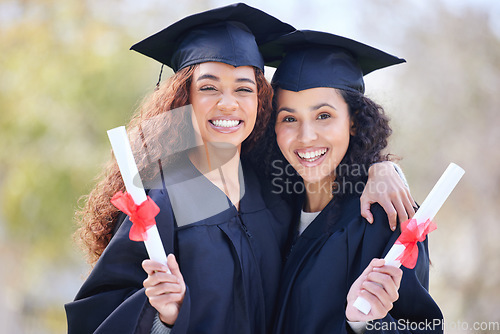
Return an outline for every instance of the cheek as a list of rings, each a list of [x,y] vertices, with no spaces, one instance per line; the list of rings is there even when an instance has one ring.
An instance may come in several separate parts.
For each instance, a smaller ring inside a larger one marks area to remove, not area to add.
[[[350,132],[349,128],[346,128],[342,129],[338,129],[337,132],[330,132],[335,135],[331,137],[329,141],[337,148],[337,154],[343,156],[339,158],[342,159],[346,152],[349,145],[350,139]]]
[[[294,137],[293,135],[293,131],[290,130],[292,129],[287,129],[280,126],[276,127],[275,126],[275,130],[277,143],[282,153],[286,156],[287,153],[290,147]]]
[[[258,116],[258,99],[256,95],[255,98],[250,99],[247,101],[245,101],[245,104],[247,112],[249,119],[253,121],[253,123],[255,123]]]
[[[211,104],[209,100],[209,99],[203,97],[195,96],[190,101],[191,104],[193,108],[194,115],[196,119],[199,123],[204,122],[207,114],[208,114],[211,109]]]
[[[200,111],[209,103],[209,99],[208,101],[207,97],[199,96],[195,96],[191,99],[191,103],[193,106],[197,106]]]
[[[348,146],[350,141],[351,136],[353,133],[353,128],[352,124],[349,120],[346,122],[345,131],[343,135],[343,140],[346,148],[346,150]]]
[[[196,122],[196,125],[198,129],[199,130],[201,126],[204,121],[203,113],[201,112],[199,107],[194,104],[193,105],[193,117],[192,121],[194,126]]]

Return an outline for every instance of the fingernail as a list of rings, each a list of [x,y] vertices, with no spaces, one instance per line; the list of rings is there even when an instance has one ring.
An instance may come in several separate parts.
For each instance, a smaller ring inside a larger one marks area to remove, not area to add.
[[[395,231],[396,227],[397,226],[391,226],[391,230],[394,231]]]

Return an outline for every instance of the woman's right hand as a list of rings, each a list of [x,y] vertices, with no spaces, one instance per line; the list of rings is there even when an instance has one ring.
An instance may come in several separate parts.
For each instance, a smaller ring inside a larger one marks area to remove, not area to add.
[[[142,265],[149,277],[143,283],[145,291],[151,305],[158,311],[160,320],[167,325],[173,325],[177,319],[186,291],[186,287],[176,259],[173,254],[169,254],[167,260],[168,267],[158,262],[151,260],[147,260],[143,261]],[[171,274],[167,273],[170,268]]]
[[[356,322],[365,321],[384,318],[392,308],[394,303],[399,297],[398,293],[403,273],[401,269],[391,266],[385,264],[385,259],[375,259],[372,260],[364,271],[353,284],[348,292],[347,299],[346,316],[347,320]],[[362,314],[353,304],[359,295],[371,304],[371,309],[368,315]]]

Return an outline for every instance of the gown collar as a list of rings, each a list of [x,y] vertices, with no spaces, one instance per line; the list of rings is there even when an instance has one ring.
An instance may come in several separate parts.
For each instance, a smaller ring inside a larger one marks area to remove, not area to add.
[[[165,179],[166,186],[197,178],[201,183],[203,189],[207,189],[207,195],[216,193],[226,198],[229,204],[229,209],[220,214],[235,216],[239,214],[244,214],[264,210],[266,206],[261,194],[261,188],[259,179],[253,169],[244,161],[240,161],[240,167],[243,171],[240,174],[240,185],[243,184],[245,186],[240,188],[240,196],[242,196],[240,200],[239,212],[222,190],[215,185],[198,170],[193,164],[186,153],[180,155],[174,164],[166,168]],[[219,215],[215,215],[214,218],[220,219]]]

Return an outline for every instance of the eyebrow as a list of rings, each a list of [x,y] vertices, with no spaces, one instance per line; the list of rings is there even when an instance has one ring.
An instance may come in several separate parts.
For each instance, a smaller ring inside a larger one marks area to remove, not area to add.
[[[247,78],[239,78],[235,80],[237,81],[235,82],[246,82],[256,85],[255,81],[251,80],[253,79]]]
[[[335,107],[328,103],[320,103],[310,108],[310,111],[314,111],[326,106],[335,110],[337,110]],[[283,107],[279,109],[278,108],[277,114],[281,113],[279,112],[285,111],[291,113],[295,113],[296,111],[295,109],[287,107]]]
[[[200,81],[206,79],[213,80],[219,82],[220,80],[220,78],[212,74],[204,74],[200,76],[199,76],[196,81]],[[242,82],[247,82],[256,85],[255,81],[249,78],[237,78],[235,81],[239,83]]]
[[[216,81],[220,81],[220,80],[217,76],[210,74],[204,74],[200,76],[197,79],[197,81],[202,81],[200,80],[208,79]]]
[[[326,103],[321,103],[312,107],[311,106],[311,111],[316,110],[317,110],[323,107],[327,107],[331,108],[335,110],[337,110],[334,106],[330,104],[325,102]]]
[[[291,113],[295,113],[296,111],[295,109],[286,107],[281,107],[283,108],[279,108],[277,112],[277,114],[278,114],[283,111],[285,111]]]

